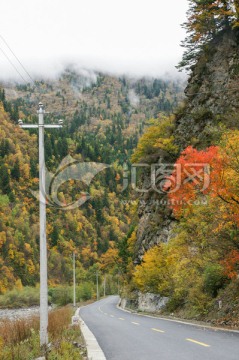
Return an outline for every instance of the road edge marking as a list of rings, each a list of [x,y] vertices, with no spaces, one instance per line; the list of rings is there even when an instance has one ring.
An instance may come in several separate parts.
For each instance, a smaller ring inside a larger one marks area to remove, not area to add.
[[[88,359],[93,360],[106,360],[106,359],[105,355],[93,333],[90,330],[83,320],[80,315],[80,309],[82,308],[78,308],[75,313],[75,314],[79,319],[80,327],[85,343],[87,350],[87,355]]]
[[[121,298],[116,306],[119,310],[120,310],[127,313],[133,314],[138,316],[151,318],[161,320],[178,323],[191,326],[203,328],[208,329],[213,331],[228,332],[235,333],[239,334],[239,330],[235,330],[231,329],[217,327],[206,325],[193,323],[181,320],[173,319],[168,318],[164,317],[150,315],[138,313],[131,310],[126,309],[122,308],[119,304],[120,304]]]

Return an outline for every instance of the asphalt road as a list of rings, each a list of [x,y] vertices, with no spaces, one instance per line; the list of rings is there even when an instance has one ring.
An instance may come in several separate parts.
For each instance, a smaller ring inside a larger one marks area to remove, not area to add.
[[[87,306],[80,310],[80,315],[86,324],[95,336],[105,355],[107,360],[152,360],[156,359],[165,360],[239,360],[239,334],[231,332],[216,330],[184,324],[175,321],[171,321],[164,319],[157,319],[126,312],[117,308],[117,304],[120,299],[116,296],[112,296]]]

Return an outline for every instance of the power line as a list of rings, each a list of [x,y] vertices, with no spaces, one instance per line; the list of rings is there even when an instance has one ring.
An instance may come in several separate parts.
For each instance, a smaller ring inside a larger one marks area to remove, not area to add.
[[[1,34],[0,35],[0,36],[3,41],[12,54],[25,72],[33,83],[35,86],[35,82],[25,67],[19,59],[15,54],[7,42]],[[27,82],[22,76],[10,59],[4,51],[0,47],[0,49],[17,72],[25,82]],[[204,92],[200,92],[189,94],[187,94],[185,93],[186,96],[191,96],[203,94],[208,94],[211,92],[202,91]],[[229,91],[238,90],[238,88],[230,88],[232,89],[223,90],[219,90],[216,92],[224,92]],[[171,94],[174,92],[170,90]],[[180,91],[179,93],[176,94],[180,94]]]
[[[4,55],[10,63],[21,78],[27,85],[28,83],[26,80],[19,71],[16,66],[15,66],[11,60],[1,47],[0,48],[0,49]]]
[[[19,64],[32,82],[34,86],[34,90],[37,87],[39,87],[39,85],[36,85],[35,82],[25,67],[13,51],[7,42],[1,34],[0,33],[0,37],[7,47]],[[25,83],[28,84],[28,83],[14,64],[9,57],[1,47],[0,48],[0,49],[9,62],[13,67],[18,74]],[[190,97],[198,95],[207,94],[207,95],[211,93],[211,91],[200,91],[202,92],[189,93],[185,93],[186,98],[187,97]],[[235,91],[239,90],[238,86],[237,88],[232,88],[228,89],[218,90],[216,92],[226,93],[230,91]],[[59,112],[64,112],[68,110],[62,110]],[[70,100],[75,99],[74,97],[71,97]],[[180,95],[180,92],[178,92],[177,95]],[[174,92],[170,91],[172,95],[172,93]],[[37,92],[40,94],[40,91]]]
[[[36,84],[32,77],[25,67],[14,52],[13,51],[7,42],[1,34],[0,33],[0,37],[11,53],[17,61],[25,73],[29,78],[33,85],[33,91],[38,88],[37,92],[36,90],[36,96],[38,102],[40,99],[40,92],[39,85],[36,85]],[[9,57],[4,50],[0,47],[0,49],[9,62],[21,78],[28,86],[29,83],[22,75],[18,69]]]
[[[31,76],[22,63],[10,47],[7,42],[1,34],[0,35],[0,36],[3,41],[12,54],[20,65],[25,72],[33,83],[33,84],[35,83]]]

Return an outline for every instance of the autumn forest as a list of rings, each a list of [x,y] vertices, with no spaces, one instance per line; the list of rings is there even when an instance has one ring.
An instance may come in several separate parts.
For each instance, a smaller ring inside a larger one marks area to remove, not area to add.
[[[207,320],[238,327],[239,303],[239,240],[239,159],[238,90],[239,62],[238,49],[239,1],[190,0],[187,22],[183,25],[188,35],[182,45],[185,51],[178,68],[187,72],[187,81],[176,79],[119,77],[94,71],[82,74],[73,66],[69,66],[55,80],[37,80],[33,83],[21,84],[6,82],[0,86],[0,298],[14,289],[39,288],[39,207],[33,192],[39,190],[38,137],[36,130],[21,130],[17,123],[19,118],[32,125],[37,122],[36,110],[40,98],[48,112],[45,121],[49,124],[61,119],[65,122],[61,130],[45,131],[46,168],[54,175],[63,166],[66,158],[78,162],[101,163],[107,165],[105,169],[96,174],[89,185],[81,179],[70,179],[60,185],[57,195],[60,202],[66,206],[82,198],[83,205],[65,212],[64,207],[47,206],[49,301],[56,299],[56,292],[61,290],[62,304],[73,301],[69,290],[72,285],[72,253],[76,253],[76,277],[79,288],[78,300],[96,298],[96,272],[99,276],[101,295],[119,293],[136,307],[139,292],[159,294],[169,300],[163,312],[189,318]],[[137,169],[137,185],[130,182],[132,165]],[[218,312],[218,302],[223,305]],[[84,201],[86,194],[90,198]]]

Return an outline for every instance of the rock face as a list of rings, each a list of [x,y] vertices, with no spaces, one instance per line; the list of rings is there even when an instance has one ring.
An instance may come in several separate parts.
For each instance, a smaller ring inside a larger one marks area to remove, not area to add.
[[[139,294],[138,305],[138,309],[139,311],[150,312],[157,312],[164,308],[168,301],[168,298],[166,297],[162,297],[159,295],[157,295],[150,293],[143,294],[141,293]]]
[[[141,200],[138,211],[139,217],[138,229],[137,234],[136,251],[137,257],[136,255],[135,263],[139,263],[142,259],[145,252],[153,246],[162,242],[167,243],[171,239],[173,227],[176,222],[171,215],[171,211],[167,208],[167,199],[156,193],[153,195],[151,195],[151,199]]]
[[[239,33],[234,31],[228,31],[219,35],[212,42],[204,52],[195,66],[189,79],[185,92],[187,98],[186,105],[181,114],[177,116],[176,138],[182,149],[189,145],[203,146],[210,145],[211,140],[210,131],[212,126],[217,126],[219,122],[223,122],[226,126],[231,127],[235,121],[238,123],[238,117],[231,116],[239,110],[238,84],[239,74]]]
[[[124,309],[128,308],[128,309],[152,313],[158,312],[163,309],[166,305],[168,301],[168,297],[162,297],[159,295],[148,293],[142,294],[144,293],[139,292],[134,300],[126,299],[121,299],[120,303],[120,307]]]
[[[238,94],[239,86],[239,33],[234,31],[228,31],[220,35],[213,41],[194,67],[185,90],[186,99],[184,107],[176,113],[176,118],[175,141],[181,151],[189,145],[192,145],[198,148],[205,148],[215,141],[218,134],[219,124],[232,128],[239,123],[239,98]],[[135,254],[135,264],[140,263],[145,252],[153,246],[162,242],[168,242],[172,236],[172,230],[176,222],[167,204],[166,196],[151,190],[141,196],[138,211],[139,221]],[[159,156],[155,155],[153,163],[167,163],[171,161],[165,156],[161,154]],[[150,189],[150,174],[145,173],[142,178],[143,188]]]

